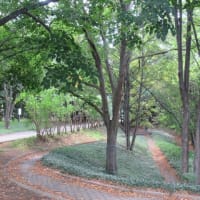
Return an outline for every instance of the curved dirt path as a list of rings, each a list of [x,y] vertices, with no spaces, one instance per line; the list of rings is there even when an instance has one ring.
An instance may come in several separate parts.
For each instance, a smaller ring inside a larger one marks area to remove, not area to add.
[[[89,180],[82,178],[62,174],[56,170],[42,166],[39,161],[44,152],[40,151],[33,151],[25,152],[13,149],[12,150],[4,144],[0,144],[0,200],[24,200],[28,199],[33,200],[184,200],[200,200],[200,196],[190,195],[182,192],[174,193],[165,192],[158,190],[143,188],[124,187],[108,182],[96,180]],[[65,144],[71,145],[72,144],[89,141],[89,138],[81,138],[81,135],[76,135],[66,139]]]
[[[159,168],[161,174],[164,178],[166,183],[178,183],[179,181],[179,179],[175,170],[169,163],[167,159],[163,153],[150,136],[148,136],[148,147],[151,153],[154,160]]]
[[[25,188],[38,195],[46,196],[48,198],[56,200],[110,200],[184,200],[200,200],[200,196],[189,195],[185,193],[173,193],[163,192],[158,190],[146,189],[137,189],[129,187],[125,187],[109,183],[96,180],[89,180],[68,175],[65,175],[55,170],[42,166],[39,161],[44,154],[45,153],[31,153],[26,155],[10,161],[7,166],[6,171],[8,178],[13,182],[21,187]]]
[[[9,149],[5,149],[3,144],[1,144],[0,147],[0,199],[3,200],[29,200],[27,199],[34,200],[53,200],[53,198],[49,198],[49,197],[40,193],[36,193],[28,188],[24,187],[21,187],[19,183],[14,183],[16,182],[12,181],[10,176],[8,175],[10,174],[5,173],[5,169],[7,169],[8,165],[12,160],[17,158],[19,155],[23,155],[23,153],[15,150],[15,151]]]

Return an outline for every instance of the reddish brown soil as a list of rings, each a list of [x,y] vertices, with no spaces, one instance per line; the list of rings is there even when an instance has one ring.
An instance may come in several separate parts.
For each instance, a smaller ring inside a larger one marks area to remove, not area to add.
[[[26,154],[30,152],[30,150],[21,150],[14,148],[11,147],[9,141],[8,143],[4,143],[0,144],[0,200],[49,200],[52,198],[43,197],[27,189],[25,189],[14,183],[8,180],[7,175],[6,173],[5,175],[5,169],[9,168],[8,167],[8,163],[12,161],[12,159],[15,159],[21,155]],[[90,142],[94,141],[94,139],[89,137],[82,134],[74,134],[57,140],[56,142],[52,140],[52,141],[44,143],[45,142],[43,142],[36,144],[36,150],[40,145],[45,151],[56,147],[66,145],[71,145],[86,142]],[[11,169],[13,170],[13,174],[15,174],[15,178],[20,178],[20,173],[19,176],[16,172],[16,168],[15,166]],[[34,150],[31,150],[31,152],[35,152],[35,148]]]
[[[179,179],[174,168],[170,165],[167,159],[161,150],[156,145],[154,141],[153,141],[151,137],[148,137],[148,146],[153,158],[157,165],[159,169],[161,174],[164,178],[167,183],[174,183],[179,182]]]
[[[7,163],[12,159],[18,156],[21,152],[14,150],[9,150],[11,151],[1,152],[0,153],[0,199],[3,200],[27,200],[25,199],[34,200],[40,200],[38,199],[45,200],[50,200],[50,198],[40,196],[29,190],[27,190],[13,183],[8,180],[6,175],[5,174],[5,168],[7,167]]]

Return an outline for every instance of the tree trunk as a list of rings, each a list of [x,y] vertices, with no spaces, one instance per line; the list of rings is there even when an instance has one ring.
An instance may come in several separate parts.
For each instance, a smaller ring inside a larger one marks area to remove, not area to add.
[[[197,119],[196,130],[196,137],[195,152],[195,167],[196,183],[198,185],[200,185],[200,102],[199,100],[198,113]]]
[[[175,6],[175,21],[176,33],[176,37],[178,52],[178,69],[179,87],[181,96],[183,112],[182,116],[183,120],[182,125],[182,164],[181,169],[182,167],[182,172],[184,173],[188,172],[188,154],[189,154],[188,150],[189,150],[188,146],[189,138],[188,140],[189,130],[189,82],[190,62],[191,42],[191,38],[192,32],[191,34],[192,22],[192,15],[193,11],[189,7],[187,10],[187,22],[186,43],[185,64],[185,66],[183,66],[182,39],[183,35],[182,34],[182,14],[183,16],[182,9],[183,5],[182,4],[182,0],[177,0],[177,4]]]
[[[187,173],[189,169],[188,165],[189,161],[189,140],[188,136],[189,128],[189,105],[185,105],[184,109],[183,110],[183,116],[182,133],[182,172]]]
[[[4,89],[5,105],[5,114],[4,118],[5,116],[4,122],[5,120],[5,128],[8,129],[10,125],[10,122],[12,115],[14,107],[13,98],[13,92],[12,87],[8,84],[4,83]]]
[[[136,133],[139,125],[140,125],[141,117],[141,106],[142,94],[144,82],[144,69],[145,63],[144,56],[141,60],[141,62],[139,59],[139,67],[141,70],[141,74],[139,86],[139,91],[137,103],[136,117],[135,128],[133,132],[133,135],[131,143],[130,150],[133,151],[134,146],[136,137]],[[142,51],[142,57],[144,54],[143,49]]]
[[[98,73],[99,83],[99,91],[101,96],[102,104],[102,111],[97,109],[102,116],[107,129],[107,137],[106,160],[106,172],[110,174],[117,174],[117,164],[116,145],[118,125],[119,117],[119,113],[121,105],[121,102],[123,94],[123,88],[124,80],[127,68],[130,62],[131,53],[128,48],[128,42],[124,36],[123,32],[126,25],[122,23],[120,29],[121,33],[120,52],[119,73],[117,77],[115,86],[112,84],[112,80],[110,78],[110,87],[112,91],[112,113],[109,113],[109,105],[107,97],[108,93],[107,88],[105,82],[104,69],[102,64],[102,60],[100,54],[94,41],[88,31],[84,27],[83,30],[84,34],[90,48],[95,64]],[[123,0],[120,1],[121,10],[127,13],[129,4],[124,3]],[[106,63],[107,67],[107,74],[111,72],[110,70],[109,63]]]
[[[126,146],[127,150],[130,150],[130,121],[129,117],[130,107],[130,85],[129,70],[129,66],[126,67],[128,67],[125,79],[124,88],[124,109],[123,107],[124,111],[124,130],[126,138]]]
[[[110,174],[116,174],[117,172],[117,150],[116,146],[117,138],[117,129],[113,126],[112,125],[111,120],[107,129],[107,139],[106,156],[106,172]]]

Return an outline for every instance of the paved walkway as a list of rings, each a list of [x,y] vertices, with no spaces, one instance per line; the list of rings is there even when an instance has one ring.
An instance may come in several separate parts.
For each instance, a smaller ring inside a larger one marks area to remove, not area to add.
[[[2,134],[0,134],[0,143],[7,142],[19,139],[27,138],[32,137],[37,135],[35,130],[31,131],[24,131],[12,133]],[[62,131],[65,132],[65,131],[70,132],[71,130],[70,125],[66,125],[64,128],[64,126],[60,128],[61,133]],[[83,125],[78,128],[81,128],[82,130],[82,126],[85,126]]]
[[[27,138],[31,137],[36,136],[36,131],[25,131],[21,132],[11,133],[0,135],[0,143],[7,142],[19,139]]]

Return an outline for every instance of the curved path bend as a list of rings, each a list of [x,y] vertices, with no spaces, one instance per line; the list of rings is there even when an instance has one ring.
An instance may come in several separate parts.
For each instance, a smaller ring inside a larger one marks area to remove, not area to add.
[[[99,181],[92,181],[72,176],[62,174],[55,170],[49,169],[44,167],[40,165],[39,161],[44,154],[45,153],[31,153],[24,156],[24,155],[16,159],[12,160],[8,163],[5,171],[9,179],[13,182],[26,189],[30,190],[35,193],[39,195],[45,196],[51,199],[56,200],[184,200],[200,200],[200,197],[192,195],[176,193],[172,194],[163,192],[145,189],[135,189],[103,183]]]

